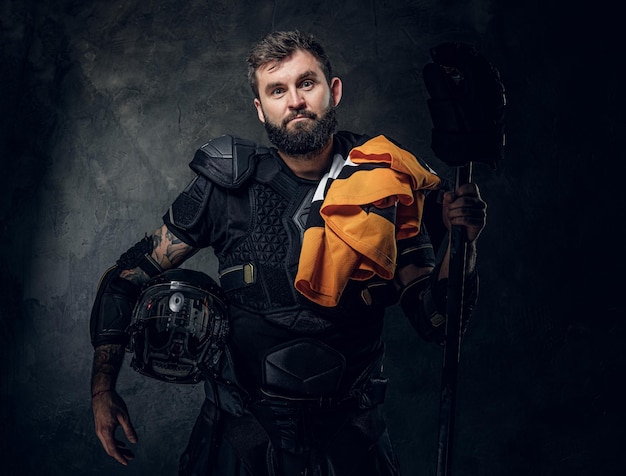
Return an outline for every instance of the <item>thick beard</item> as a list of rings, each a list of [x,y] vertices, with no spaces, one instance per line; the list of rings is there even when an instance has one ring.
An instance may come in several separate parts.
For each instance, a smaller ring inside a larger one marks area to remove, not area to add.
[[[292,157],[300,157],[304,159],[312,156],[321,150],[326,146],[337,126],[335,107],[330,104],[319,120],[316,115],[312,113],[300,112],[313,120],[313,125],[305,124],[297,124],[293,131],[289,131],[286,125],[289,121],[289,118],[280,125],[275,125],[266,120],[264,124],[270,142],[280,151]]]

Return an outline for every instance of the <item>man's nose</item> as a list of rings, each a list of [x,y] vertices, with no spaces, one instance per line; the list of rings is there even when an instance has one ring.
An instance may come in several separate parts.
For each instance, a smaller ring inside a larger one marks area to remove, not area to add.
[[[305,101],[303,96],[298,89],[294,89],[289,91],[288,96],[288,107],[292,109],[301,109],[305,105]]]

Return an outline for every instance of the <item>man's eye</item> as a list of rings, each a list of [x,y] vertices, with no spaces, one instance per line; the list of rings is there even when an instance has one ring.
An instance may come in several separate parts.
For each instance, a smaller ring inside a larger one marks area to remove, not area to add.
[[[275,88],[272,92],[271,94],[275,96],[276,96],[280,95],[284,93],[284,90],[281,88]]]
[[[305,89],[310,89],[313,87],[314,83],[314,82],[310,80],[306,80],[301,83],[301,87]]]

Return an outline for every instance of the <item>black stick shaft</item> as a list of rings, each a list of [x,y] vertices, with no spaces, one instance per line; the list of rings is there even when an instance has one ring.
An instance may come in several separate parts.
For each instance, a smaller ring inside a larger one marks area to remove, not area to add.
[[[450,255],[448,285],[446,331],[442,375],[442,383],[440,399],[439,434],[437,453],[437,476],[449,476],[451,469],[457,386],[463,316],[463,300],[467,254],[467,243],[465,227],[459,226],[452,226],[450,233]],[[472,164],[470,161],[466,166],[456,168],[456,188],[465,183],[471,182]]]

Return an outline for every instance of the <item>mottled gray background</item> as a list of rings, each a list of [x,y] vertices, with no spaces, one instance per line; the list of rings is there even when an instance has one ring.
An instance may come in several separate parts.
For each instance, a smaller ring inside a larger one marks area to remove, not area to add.
[[[315,33],[325,42],[346,90],[339,112],[340,126],[363,133],[388,133],[447,174],[430,150],[430,124],[421,72],[431,46],[450,40],[473,42],[501,71],[508,93],[506,159],[497,172],[478,165],[475,176],[489,205],[489,224],[480,241],[481,299],[471,330],[463,344],[455,451],[454,476],[625,475],[624,428],[624,255],[624,79],[617,13],[591,2],[476,0],[333,1],[171,0],[0,0],[0,152],[1,158],[0,239],[3,269],[0,278],[1,451],[3,475],[172,475],[202,398],[200,387],[180,387],[149,381],[125,367],[118,388],[127,401],[140,438],[136,461],[125,469],[106,456],[93,433],[88,385],[91,359],[87,319],[99,276],[127,248],[160,224],[160,216],[192,175],[187,165],[195,149],[211,138],[228,132],[264,142],[245,79],[244,58],[250,45],[271,29],[299,28]],[[387,319],[388,355],[386,366],[391,382],[385,410],[405,475],[434,475],[441,350],[421,343],[395,308]],[[214,261],[207,252],[187,265],[214,273]]]

